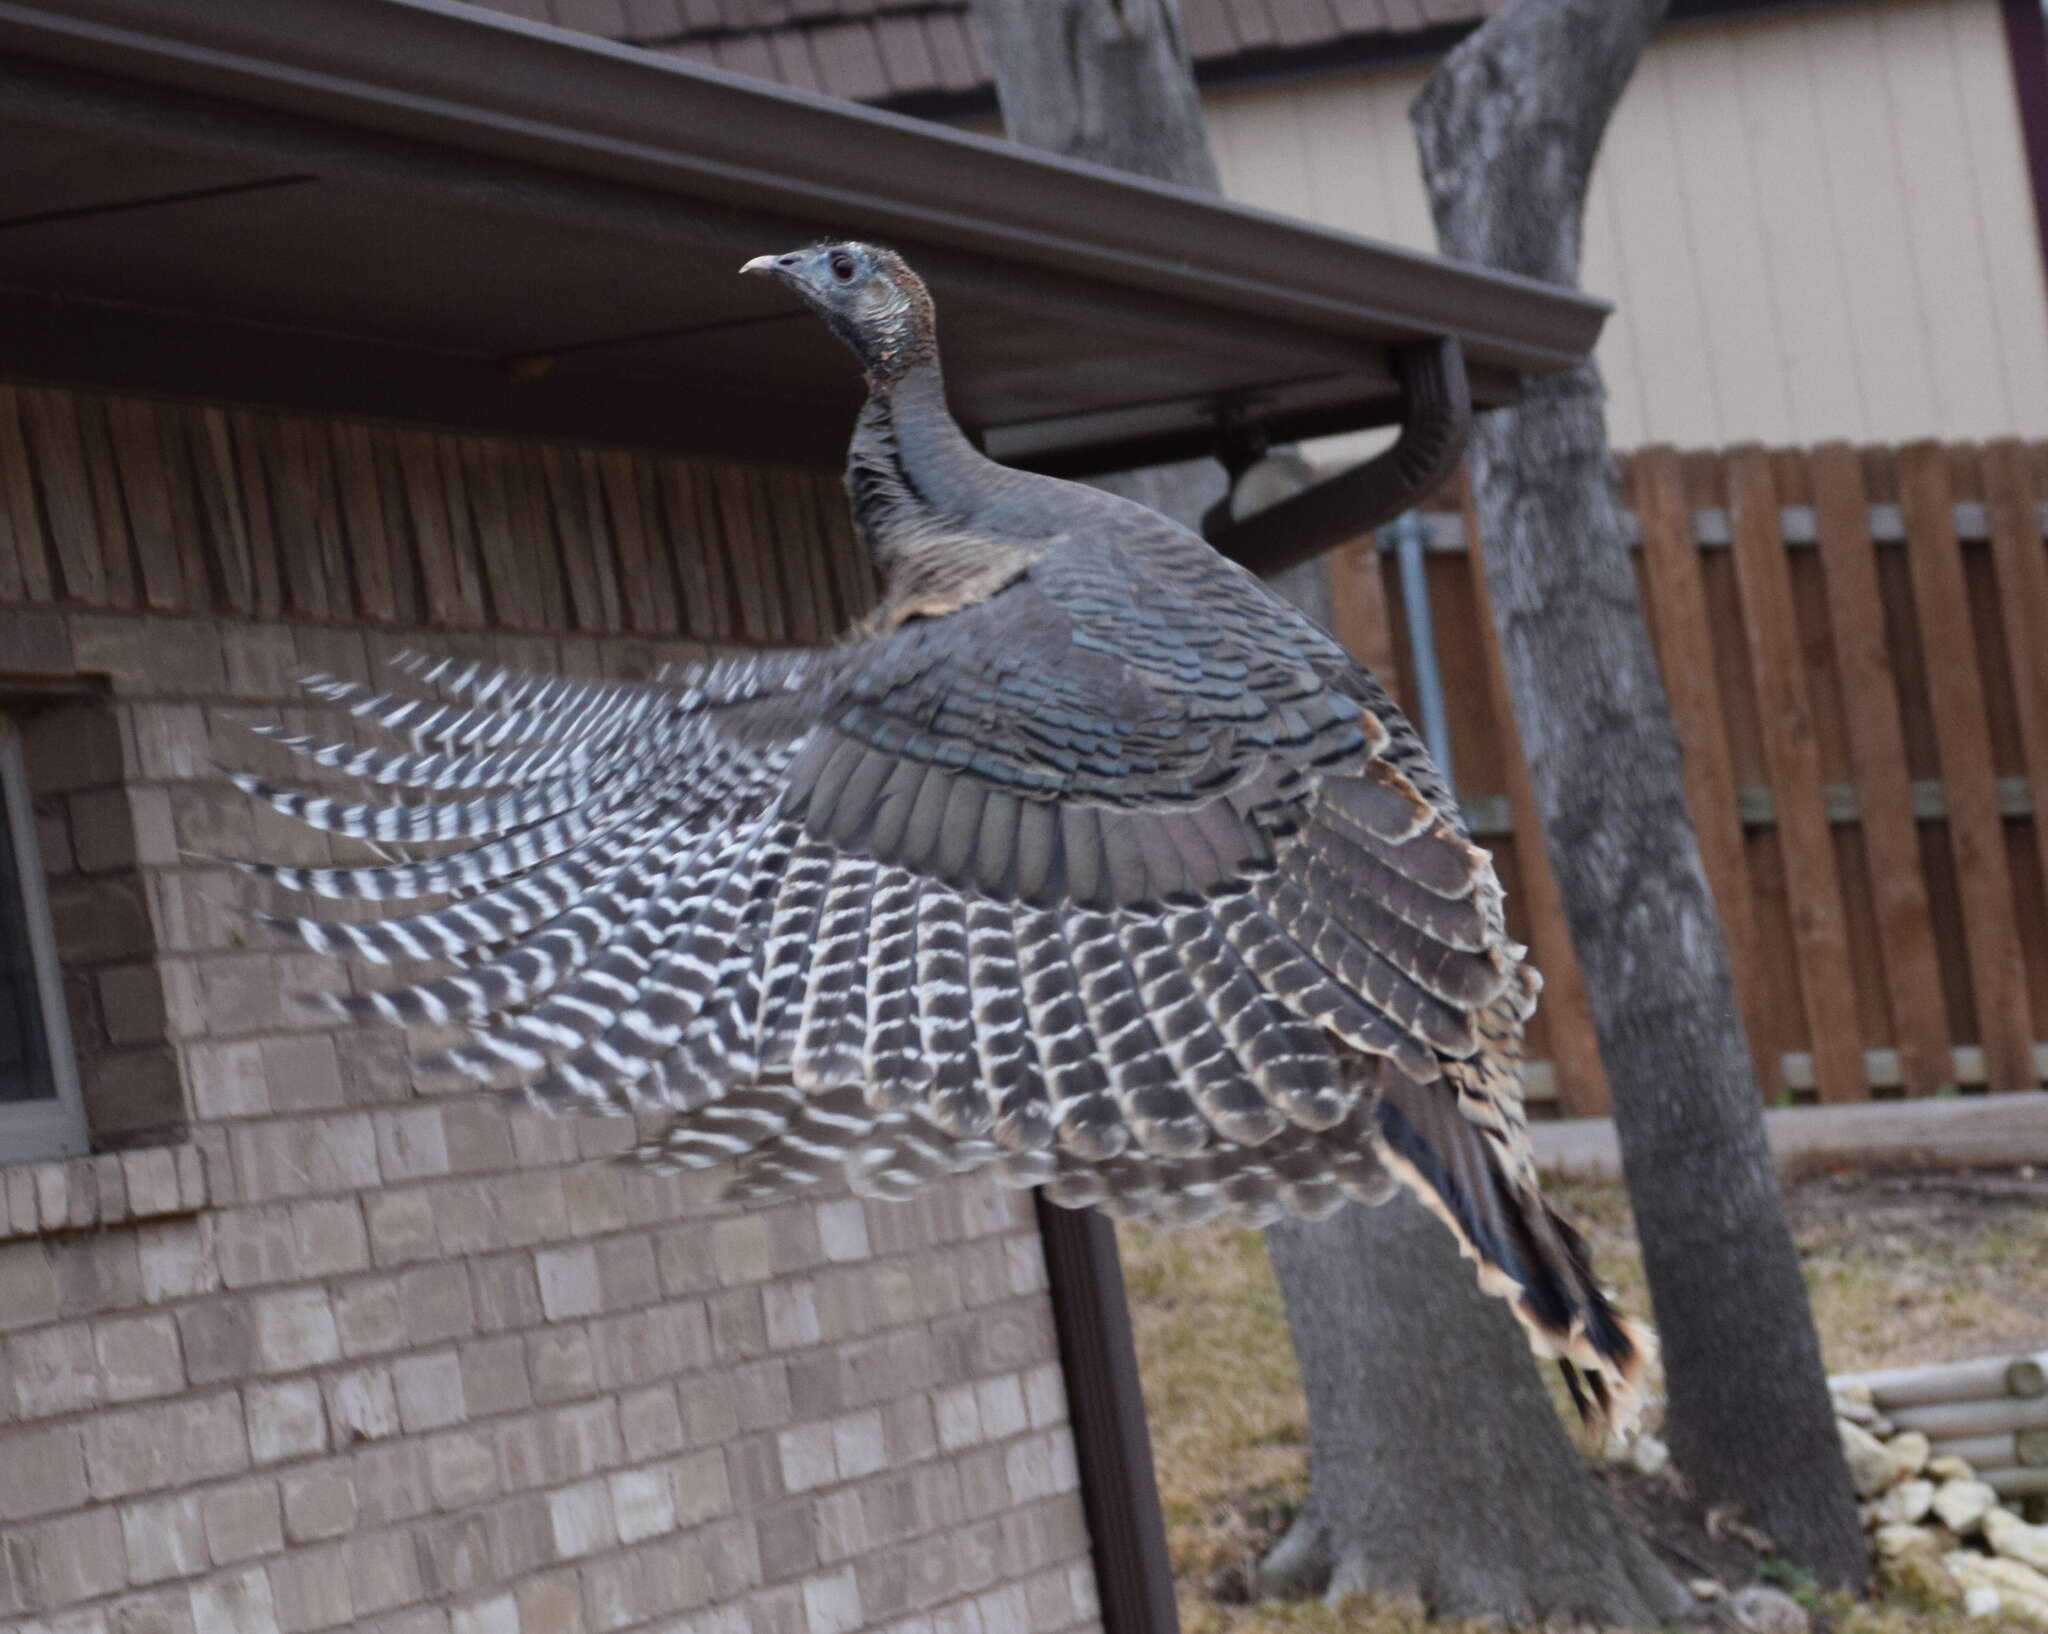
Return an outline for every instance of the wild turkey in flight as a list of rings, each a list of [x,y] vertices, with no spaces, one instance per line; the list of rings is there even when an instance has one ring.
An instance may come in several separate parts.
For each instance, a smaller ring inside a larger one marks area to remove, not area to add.
[[[1325,634],[1188,531],[1146,508],[1083,486],[999,466],[977,452],[948,413],[928,293],[893,251],[837,242],[748,263],[808,303],[861,360],[869,386],[845,472],[854,515],[885,586],[877,608],[839,645],[688,665],[646,685],[543,680],[451,661],[409,666],[439,700],[314,679],[315,694],[411,741],[402,753],[273,733],[309,760],[371,783],[450,797],[423,804],[355,804],[239,778],[247,792],[320,829],[384,843],[463,842],[363,868],[247,865],[251,873],[317,898],[446,902],[372,920],[264,916],[314,949],[381,962],[452,961],[446,975],[345,1001],[350,1013],[469,1029],[444,1062],[554,1113],[673,1114],[666,1135],[639,1151],[654,1166],[735,1165],[734,1195],[766,1202],[845,1172],[856,1192],[894,1198],[975,1168],[1069,1204],[1176,1223],[1322,1215],[1405,1182],[1442,1218],[1544,1352],[1583,1372],[1598,1407],[1617,1414],[1633,1394],[1644,1343],[1595,1284],[1581,1239],[1539,1196],[1521,1105],[1520,1039],[1539,981],[1504,931],[1499,884],[1422,745],[1384,690]]]

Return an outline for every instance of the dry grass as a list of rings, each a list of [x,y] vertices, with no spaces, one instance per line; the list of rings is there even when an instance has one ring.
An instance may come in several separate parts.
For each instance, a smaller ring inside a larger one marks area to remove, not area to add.
[[[1244,1232],[1171,1233],[1125,1227],[1120,1237],[1186,1634],[1414,1634],[1431,1627],[1413,1606],[1353,1601],[1335,1609],[1315,1602],[1224,1604],[1206,1590],[1212,1579],[1245,1566],[1306,1492],[1306,1424],[1283,1309],[1260,1236]],[[1829,1367],[1844,1370],[1952,1359],[2048,1342],[2048,1186],[2029,1177],[1927,1176],[1891,1178],[1826,1176],[1790,1186],[1786,1203],[1806,1270]],[[1554,1188],[1560,1202],[1584,1225],[1602,1271],[1634,1310],[1649,1308],[1626,1201],[1619,1185],[1582,1183]],[[1841,1634],[1986,1634],[1991,1625],[1922,1602],[1898,1587],[1866,1606],[1825,1603],[1825,1621]]]

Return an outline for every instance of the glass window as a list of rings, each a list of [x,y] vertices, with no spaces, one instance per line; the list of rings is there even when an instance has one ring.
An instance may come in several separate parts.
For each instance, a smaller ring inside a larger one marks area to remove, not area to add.
[[[87,1145],[31,801],[18,736],[0,720],[0,1164],[80,1154]]]

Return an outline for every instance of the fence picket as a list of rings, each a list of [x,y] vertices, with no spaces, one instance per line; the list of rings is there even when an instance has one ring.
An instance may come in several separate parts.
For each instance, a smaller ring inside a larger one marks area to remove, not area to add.
[[[1834,652],[1843,697],[1882,964],[1904,1084],[1912,1094],[1925,1094],[1953,1079],[1949,1020],[1939,970],[1898,702],[1860,464],[1849,446],[1837,442],[1815,450],[1810,465]]]
[[[1866,1087],[1845,914],[1823,794],[1824,778],[1814,727],[1788,565],[1779,527],[1779,509],[1767,457],[1758,447],[1736,449],[1729,463],[1732,541],[1788,885],[1809,1046],[1814,1058],[1816,1087],[1823,1102],[1862,1099]]]
[[[2039,496],[2044,489],[2033,480],[2025,446],[2013,439],[1990,444],[1984,459],[1990,537],[2033,812],[2032,827],[2044,884],[2048,884],[2048,637],[2048,548],[2044,548]]]
[[[2033,1058],[2030,1015],[1998,806],[1992,751],[1955,524],[1946,449],[1932,442],[1912,445],[1899,454],[1898,476],[1913,596],[1919,619],[1958,889],[1964,909],[1964,938],[1989,1082],[1997,1090],[2031,1089],[2038,1081]]]
[[[1639,521],[1648,605],[1667,696],[1679,740],[1687,804],[1721,922],[1733,982],[1764,1093],[1775,1094],[1782,1079],[1775,1053],[1763,1048],[1754,895],[1742,829],[1738,789],[1716,673],[1707,605],[1677,454],[1667,446],[1639,450],[1631,461],[1630,480]]]

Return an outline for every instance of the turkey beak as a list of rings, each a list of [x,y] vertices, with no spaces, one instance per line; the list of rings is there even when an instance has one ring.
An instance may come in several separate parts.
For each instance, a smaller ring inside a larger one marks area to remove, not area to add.
[[[800,267],[803,257],[797,253],[788,253],[780,255],[762,255],[747,261],[739,270],[744,275],[757,275],[773,278],[800,291],[804,290],[807,282],[802,276]]]

